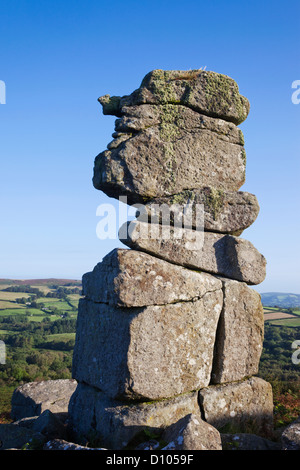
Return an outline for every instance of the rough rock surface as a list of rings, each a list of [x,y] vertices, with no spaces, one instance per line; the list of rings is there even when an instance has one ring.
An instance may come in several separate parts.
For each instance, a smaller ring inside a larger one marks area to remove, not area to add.
[[[34,450],[40,450],[47,439],[64,439],[68,438],[67,425],[66,426],[67,413],[55,414],[49,410],[45,410],[41,415],[32,417],[23,418],[12,423],[13,427],[4,427],[8,425],[4,425],[0,424],[0,436],[2,431],[6,435],[3,446],[9,446],[7,448],[12,448],[17,449],[24,448]],[[53,400],[55,400],[55,396],[53,396]]]
[[[195,229],[199,224],[199,218],[200,208],[204,211],[202,224],[205,230],[215,232],[234,234],[240,234],[256,220],[259,212],[259,206],[256,196],[250,193],[239,191],[234,192],[230,191],[224,191],[209,187],[193,190],[187,190],[169,197],[156,198],[147,203],[144,208],[139,211],[138,220],[144,222],[151,221],[155,223],[170,223],[177,226],[182,226]]]
[[[252,427],[257,435],[262,435],[266,437],[272,433],[273,425],[273,398],[271,385],[267,382],[257,377],[252,377],[242,381],[219,385],[214,385],[204,388],[199,391],[199,396],[200,406],[205,420],[222,432],[223,426],[239,426],[239,429],[243,432]]]
[[[239,124],[245,120],[249,112],[250,106],[248,100],[244,97],[240,95],[238,87],[235,81],[231,78],[225,75],[200,69],[187,71],[166,71],[157,69],[150,72],[143,78],[141,86],[130,95],[122,97],[111,97],[107,95],[99,98],[99,102],[103,105],[103,113],[121,116],[123,111],[123,106],[131,106],[149,103],[152,104],[165,104],[169,103],[176,104],[180,103],[198,112],[207,114],[213,117],[218,117]]]
[[[155,400],[170,397],[204,387],[209,383],[212,365],[215,336],[223,299],[222,290],[207,293],[200,299],[193,302],[181,302],[159,306],[150,306],[142,308],[114,308],[105,304],[95,303],[82,298],[79,308],[77,332],[73,358],[73,377],[79,382],[84,382],[101,390],[113,398]]]
[[[30,429],[23,427],[17,425],[12,423],[13,424],[0,424],[0,450],[13,449],[19,449],[24,448],[28,445],[33,443],[41,445],[44,443],[46,438],[40,433]]]
[[[92,272],[84,274],[82,280],[83,287],[82,292],[86,298],[95,302],[107,303],[114,306],[127,307],[140,307],[150,305],[160,305],[183,301],[197,300],[205,294],[222,288],[221,281],[209,274],[197,272],[172,264],[143,252],[125,249],[115,249],[104,257],[103,261],[95,266]]]
[[[33,421],[32,426],[32,430],[39,432],[45,436],[49,439],[55,438],[59,436],[61,438],[65,438],[67,433],[66,432],[66,427],[62,421],[53,413],[48,409],[47,409]]]
[[[175,132],[200,132],[204,133],[208,131],[215,133],[222,141],[240,145],[244,145],[244,139],[242,131],[234,124],[223,120],[210,117],[204,114],[200,114],[182,105],[166,104],[158,105],[142,104],[144,105],[126,106],[122,107],[122,114],[121,118],[115,121],[115,132],[118,134],[129,134],[128,138],[133,134],[146,130],[151,127],[158,126],[162,127],[161,132],[168,133],[166,127],[176,126],[179,129]],[[117,138],[122,136],[114,134],[113,137]],[[162,137],[168,137],[163,135]]]
[[[296,421],[287,426],[281,436],[282,450],[300,450],[300,416]]]
[[[239,94],[238,87],[234,80],[224,75],[202,70],[184,71],[170,71],[154,70],[145,76],[140,87],[130,95],[122,97],[105,95],[99,98],[104,114],[116,115],[114,139],[108,146],[108,150],[101,153],[95,159],[93,183],[96,188],[102,190],[109,196],[117,198],[121,195],[127,195],[129,205],[149,198],[172,195],[181,191],[209,186],[222,190],[237,191],[245,181],[245,172],[246,158],[243,133],[235,126],[247,118],[249,110],[249,101]]]
[[[79,444],[74,443],[66,441],[62,439],[54,439],[49,441],[43,446],[43,450],[95,450],[108,450],[104,448],[93,448],[79,445]]]
[[[267,451],[281,450],[281,444],[270,440],[254,434],[244,433],[236,433],[234,434],[221,434],[222,446],[222,450],[262,450]]]
[[[70,398],[76,388],[77,382],[72,379],[62,379],[58,380],[52,380],[37,382],[32,382],[22,385],[14,390],[11,405],[12,406],[11,415],[13,420],[18,420],[27,417],[36,416],[41,414],[48,409],[54,413],[60,413],[67,412]]]
[[[190,414],[181,419],[166,429],[161,438],[168,443],[162,450],[222,450],[221,436],[217,429],[212,426],[201,419],[200,412],[196,414]]]
[[[150,198],[171,195],[187,189],[201,188],[206,185],[214,187],[220,190],[238,190],[245,181],[246,154],[243,145],[243,137],[240,130],[234,124],[201,115],[183,106],[173,105],[155,106],[155,112],[150,105],[140,106],[137,113],[136,109],[128,108],[127,113],[122,119],[116,121],[116,139],[108,145],[109,149],[99,154],[95,159],[93,183],[96,188],[101,190],[111,197],[117,198],[121,195],[127,195],[129,204],[143,201]]]
[[[137,221],[126,222],[120,229],[119,237],[122,242],[131,248],[143,251],[168,261],[188,268],[201,270],[233,279],[244,282],[251,285],[259,284],[265,279],[266,273],[266,261],[263,255],[247,240],[230,235],[224,235],[211,232],[204,232],[188,229],[181,229],[176,227],[170,228],[170,235],[167,239],[157,235],[163,226],[156,224],[149,224]]]
[[[212,383],[219,384],[226,382],[233,382],[257,374],[263,345],[264,323],[263,309],[260,296],[257,292],[250,288],[244,283],[222,278],[224,295],[223,308],[220,317],[216,342],[213,368],[212,375]]]
[[[70,412],[71,426],[76,436],[88,438],[89,431],[93,429],[95,435],[100,435],[102,445],[110,449],[121,449],[125,447],[134,440],[135,437],[145,429],[152,432],[162,431],[169,426],[188,414],[195,414],[199,413],[199,409],[197,397],[197,392],[188,393],[165,400],[154,401],[149,403],[124,403],[110,399],[102,392],[90,386],[80,383],[70,401]]]
[[[146,403],[123,403],[109,399],[106,395],[92,387],[83,384],[79,384],[70,401],[70,412],[75,403],[75,412],[70,414],[68,420],[68,428],[62,425],[65,421],[65,413],[58,415],[54,415],[48,410],[38,416],[22,419],[9,424],[0,424],[0,450],[38,449],[53,450],[96,450],[119,449],[123,448],[139,450],[153,450],[163,448],[167,450],[181,450],[183,445],[188,446],[189,450],[196,450],[199,443],[208,445],[219,442],[218,430],[200,418],[197,392],[192,392],[166,400]],[[295,422],[287,426],[280,434],[276,433],[270,436],[272,441],[256,434],[244,433],[237,433],[231,434],[221,433],[222,450],[299,450],[300,417]],[[248,426],[254,425],[252,431],[257,432],[257,424],[262,425],[261,421],[253,418],[251,413],[244,424]],[[224,427],[240,428],[241,422],[227,421]],[[193,416],[200,423],[200,427],[189,419]],[[57,416],[63,417],[63,421],[58,425]],[[253,398],[250,393],[248,397],[248,406]],[[149,441],[149,434],[158,437]],[[227,395],[237,395],[227,389]],[[260,430],[265,434],[266,429],[265,424]],[[221,394],[217,400],[222,401]],[[94,445],[90,446],[92,438]],[[242,393],[248,390],[242,389]]]

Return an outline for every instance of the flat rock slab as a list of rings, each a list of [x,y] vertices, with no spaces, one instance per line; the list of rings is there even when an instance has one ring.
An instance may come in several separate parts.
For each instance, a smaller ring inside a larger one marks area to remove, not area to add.
[[[166,234],[162,233],[163,226],[156,224],[149,224],[137,221],[126,222],[120,229],[119,238],[123,243],[133,249],[143,251],[168,261],[188,268],[201,270],[253,285],[260,284],[266,277],[266,261],[263,255],[247,240],[230,235],[224,235],[211,232],[204,232],[188,229],[182,229],[171,226]]]
[[[220,433],[213,426],[202,420],[199,412],[196,414],[190,414],[181,419],[166,429],[161,438],[169,443],[164,447],[163,450],[222,450],[222,445]]]
[[[196,132],[200,131],[205,132],[209,131],[216,133],[221,140],[240,145],[244,145],[244,137],[242,131],[234,124],[218,118],[213,118],[195,111],[180,104],[160,104],[156,105],[146,104],[141,105],[127,106],[122,106],[122,114],[121,118],[115,121],[115,132],[121,134],[126,133],[128,138],[134,134],[146,130],[151,127],[160,126],[161,128],[162,138],[166,138],[168,129],[165,127],[175,126],[179,129],[175,132],[191,131]],[[113,138],[123,137],[114,133]]]
[[[189,301],[198,299],[208,292],[214,291],[222,288],[222,282],[210,274],[197,272],[178,266],[139,251],[124,249],[115,249],[103,258],[102,262],[97,264],[92,272],[84,274],[82,280],[82,292],[87,299],[120,307],[140,307],[150,305],[162,305],[182,301]]]
[[[12,419],[15,421],[23,418],[41,415],[47,409],[54,413],[64,413],[68,411],[68,406],[71,395],[73,394],[76,388],[76,381],[72,379],[60,379],[58,380],[52,380],[37,382],[31,382],[20,386],[14,390],[11,404],[12,408],[11,413]]]
[[[121,449],[131,444],[131,447],[135,448],[134,439],[145,430],[151,433],[156,433],[160,434],[169,426],[188,414],[195,414],[199,413],[199,407],[197,399],[197,392],[192,392],[165,400],[161,400],[149,403],[124,403],[110,399],[102,392],[83,383],[79,383],[75,393],[72,397],[69,410],[70,422],[72,429],[78,437],[87,438],[91,433],[95,437],[99,436],[101,439],[101,445],[109,449]]]
[[[201,222],[206,231],[234,234],[239,234],[255,222],[259,212],[259,206],[256,196],[250,193],[239,191],[224,191],[209,187],[195,190],[186,190],[173,196],[167,197],[156,198],[147,203],[139,211],[138,220],[143,222],[162,223],[194,229],[198,227],[200,215],[202,217]]]
[[[234,124],[218,119],[214,119],[197,113],[183,106],[175,105],[152,106],[144,104],[143,108],[144,116],[134,108],[126,108],[126,115],[117,121],[115,128],[117,132],[115,140],[108,145],[108,149],[98,155],[95,160],[93,182],[95,188],[101,190],[111,197],[127,196],[129,205],[155,197],[169,196],[184,190],[198,188],[208,185],[217,189],[236,191],[245,183],[246,152],[243,146],[244,142],[242,133]]]
[[[271,384],[257,377],[252,377],[246,380],[220,385],[214,385],[204,388],[199,391],[199,398],[200,406],[204,419],[215,427],[221,432],[230,432],[230,429],[240,430],[238,432],[249,432],[266,437],[272,435],[273,427],[273,397]]]
[[[140,87],[128,96],[121,97],[105,95],[98,100],[102,104],[104,114],[109,114],[121,116],[123,111],[123,106],[131,106],[149,103],[152,104],[182,104],[198,112],[214,117],[218,117],[239,124],[245,120],[249,112],[250,106],[248,100],[239,93],[238,85],[233,79],[225,75],[210,71],[203,70],[175,71],[177,70],[167,71],[157,69],[150,72],[143,79]]]
[[[170,397],[201,388],[209,383],[212,365],[214,344],[218,320],[222,307],[223,295],[221,290],[207,293],[200,299],[193,302],[180,302],[166,305],[137,308],[118,308],[82,299],[79,305],[77,333],[73,359],[73,377],[79,382],[84,382],[101,390],[114,399],[123,399],[155,400]]]
[[[258,373],[259,363],[262,351],[264,330],[264,317],[260,294],[250,288],[244,283],[222,278],[224,295],[223,308],[220,317],[215,347],[214,361],[212,375],[212,383],[218,384],[240,380]]]

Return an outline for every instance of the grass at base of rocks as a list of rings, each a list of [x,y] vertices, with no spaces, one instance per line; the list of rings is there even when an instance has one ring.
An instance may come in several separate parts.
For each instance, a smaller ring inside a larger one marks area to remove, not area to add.
[[[7,386],[0,384],[0,424],[6,424],[12,422],[11,415],[10,417],[11,405],[11,400],[12,394],[14,390],[17,387],[13,386]]]
[[[274,396],[274,427],[275,429],[279,427],[288,425],[297,419],[300,415],[300,391],[296,392],[288,391],[287,392],[280,394]]]

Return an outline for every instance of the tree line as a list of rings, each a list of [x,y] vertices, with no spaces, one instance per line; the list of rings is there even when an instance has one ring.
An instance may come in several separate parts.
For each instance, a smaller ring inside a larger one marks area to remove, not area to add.
[[[259,376],[272,383],[273,387],[280,388],[283,390],[292,388],[299,391],[300,387],[300,364],[293,364],[292,357],[293,352],[292,345],[295,340],[300,340],[300,328],[298,327],[276,326],[265,322],[263,348],[259,368]]]
[[[76,294],[81,294],[81,290],[79,287],[75,287],[71,288],[59,286],[60,287],[56,287],[55,292],[51,291],[45,294],[44,292],[37,288],[29,286],[10,286],[4,289],[3,290],[3,291],[8,292],[19,292],[33,294],[37,298],[43,297],[64,299],[67,295]]]
[[[67,319],[62,319],[51,322],[47,320],[37,323],[31,322],[27,322],[20,316],[14,318],[10,317],[6,317],[7,322],[0,316],[1,324],[1,329],[5,328],[5,322],[9,329],[8,335],[2,333],[1,338],[5,343],[7,356],[6,359],[6,364],[0,365],[0,387],[17,386],[22,382],[65,378],[71,378],[72,357],[75,341],[75,339],[63,339],[59,341],[49,339],[48,335],[68,333],[75,333],[76,329],[76,319],[71,318]]]

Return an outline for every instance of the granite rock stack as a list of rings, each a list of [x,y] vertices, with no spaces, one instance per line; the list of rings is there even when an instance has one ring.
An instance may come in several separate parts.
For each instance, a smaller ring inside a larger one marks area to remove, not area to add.
[[[266,260],[249,241],[239,236],[255,221],[260,209],[255,195],[239,190],[245,181],[246,158],[243,134],[237,126],[245,120],[249,112],[249,101],[240,94],[236,82],[224,75],[200,69],[188,71],[169,71],[155,70],[147,74],[138,89],[124,97],[106,95],[99,98],[104,114],[117,116],[112,142],[95,159],[93,185],[112,198],[126,197],[127,203],[137,208],[136,219],[120,227],[119,238],[127,248],[113,250],[90,272],[83,275],[83,298],[80,302],[73,362],[73,377],[79,384],[70,402],[69,411],[72,427],[78,438],[88,439],[90,435],[101,437],[101,445],[111,449],[132,448],[146,430],[162,438],[166,449],[176,449],[176,429],[180,434],[181,449],[221,449],[220,433],[224,426],[233,425],[246,430],[250,423],[256,423],[256,433],[267,434],[272,428],[272,390],[270,384],[257,377],[264,332],[263,311],[259,294],[249,286],[261,283],[266,275]]]

